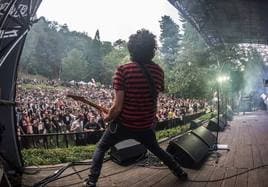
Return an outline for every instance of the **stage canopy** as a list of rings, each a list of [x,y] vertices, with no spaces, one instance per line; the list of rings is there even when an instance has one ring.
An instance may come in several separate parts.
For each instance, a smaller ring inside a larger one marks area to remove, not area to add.
[[[216,46],[229,43],[241,43],[268,44],[268,1],[264,0],[168,0],[172,5],[178,9],[181,14],[186,20],[192,24],[205,40],[209,46]]]

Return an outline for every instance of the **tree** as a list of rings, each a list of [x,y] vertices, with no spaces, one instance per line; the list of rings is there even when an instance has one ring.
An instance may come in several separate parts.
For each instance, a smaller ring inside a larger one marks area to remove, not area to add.
[[[103,58],[113,50],[112,42],[103,41],[105,42],[100,41],[99,31],[97,29],[94,39],[88,36],[87,34],[69,30],[67,24],[61,25],[54,21],[49,21],[42,17],[38,22],[34,24],[26,40],[23,52],[22,54],[20,71],[31,74],[39,74],[52,79],[57,79],[61,76],[60,73],[62,73],[62,66],[63,58],[70,57],[70,51],[72,55],[74,49],[81,52],[86,64],[85,69],[87,72],[87,80],[94,78],[99,81],[102,81],[102,77],[106,75],[105,69],[103,63]],[[65,76],[66,79],[69,78]]]
[[[181,47],[178,53],[176,60],[177,63],[191,62],[193,64],[198,65],[204,67],[208,67],[211,63],[209,58],[210,56],[209,49],[202,37],[200,35],[193,27],[190,23],[187,23],[183,25],[185,25],[185,29],[183,37],[181,43]],[[216,60],[215,62],[212,63],[216,63]]]
[[[208,92],[213,93],[211,89],[215,86],[217,73],[221,71],[232,76],[232,91],[238,95],[243,89],[250,90],[250,86],[259,84],[259,77],[261,77],[262,62],[262,58],[258,52],[253,48],[244,48],[239,45],[226,45],[223,47],[208,47],[197,31],[188,23],[183,24],[182,28],[184,32],[173,21],[169,16],[163,16],[160,22],[161,32],[160,40],[162,45],[160,51],[156,51],[154,61],[163,67],[166,77],[165,83],[167,88],[167,92],[173,94],[183,97],[189,97],[202,98],[210,96]],[[49,21],[42,17],[40,21],[34,24],[26,40],[21,60],[21,66],[20,70],[25,73],[38,74],[54,79],[59,77],[65,80],[80,80],[89,81],[93,77],[96,81],[110,85],[115,70],[118,65],[125,63],[129,60],[126,41],[119,39],[113,43],[106,41],[101,41],[99,30],[97,30],[93,39],[85,33],[69,30],[67,24],[61,25],[54,21]]]
[[[212,76],[213,76],[213,72],[212,74],[209,69],[202,68],[202,69],[196,65],[192,64],[184,63],[180,63],[175,66],[167,75],[166,73],[166,78],[168,82],[167,88],[169,93],[183,98],[204,98],[208,97],[211,91],[209,87],[211,83],[210,81]]]
[[[94,40],[99,41],[100,41],[100,34],[98,28],[95,34]]]
[[[260,53],[255,49],[254,48],[249,51],[247,62],[247,63],[242,66],[242,70],[241,68],[240,71],[243,70],[243,77],[245,81],[243,90],[246,95],[250,94],[253,90],[257,90],[259,88],[263,87],[263,72],[264,60]]]
[[[166,77],[166,90],[170,93],[181,97],[188,98],[201,98],[208,97],[211,91],[213,84],[210,80],[214,80],[211,78],[215,74],[213,70],[210,70],[209,65],[210,63],[208,49],[204,41],[201,37],[188,22],[185,26],[184,36],[180,36],[180,44],[178,49],[176,53],[173,65],[164,63],[161,62],[161,58],[158,58],[159,63],[163,66],[165,71]]]
[[[61,60],[64,55],[64,45],[62,41],[62,37],[58,31],[59,26],[56,22],[52,22],[48,21],[44,18],[41,18],[39,22],[34,25],[27,38],[22,55],[22,59],[21,61],[22,67],[22,71],[32,74],[39,74],[49,78],[58,78],[60,70],[60,64]]]
[[[118,65],[120,65],[126,63],[129,59],[128,52],[126,47],[121,47],[119,48],[114,48],[110,53],[105,56],[103,60],[104,64],[105,71],[106,73],[103,79],[106,84],[111,84],[112,82],[112,77]]]
[[[114,48],[126,48],[127,44],[127,42],[125,40],[119,39],[115,41],[113,45]]]
[[[103,61],[104,56],[112,50],[112,46],[110,42],[103,42],[103,44],[100,40],[99,31],[97,30],[93,41],[89,45],[87,49],[87,52],[86,57],[88,70],[88,72],[89,70],[87,79],[89,80],[92,78],[93,78],[97,81],[101,82],[103,77],[106,74],[104,66]]]
[[[64,80],[75,80],[77,81],[86,79],[87,69],[85,61],[85,57],[84,57],[82,52],[76,49],[72,49],[65,58],[62,59],[62,71],[61,78]]]
[[[174,64],[178,50],[180,45],[179,43],[181,39],[180,29],[178,25],[172,20],[170,16],[165,16],[167,15],[163,16],[162,17],[160,21],[161,34],[160,35],[160,41],[162,45],[162,46],[160,49],[166,63],[171,64],[169,65]]]

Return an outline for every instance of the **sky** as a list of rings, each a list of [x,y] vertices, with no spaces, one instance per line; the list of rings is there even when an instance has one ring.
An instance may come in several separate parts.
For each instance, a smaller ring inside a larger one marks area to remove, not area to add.
[[[37,17],[43,16],[52,21],[56,21],[60,24],[64,24],[66,23],[71,31],[87,32],[89,36],[94,37],[96,30],[99,29],[100,35],[100,39],[103,41],[109,41],[113,42],[120,38],[121,39],[128,40],[129,35],[133,34],[138,30],[142,28],[148,29],[156,35],[159,40],[160,28],[159,20],[161,20],[161,16],[166,15],[170,16],[177,24],[180,24],[178,12],[167,0],[43,0],[37,12]]]

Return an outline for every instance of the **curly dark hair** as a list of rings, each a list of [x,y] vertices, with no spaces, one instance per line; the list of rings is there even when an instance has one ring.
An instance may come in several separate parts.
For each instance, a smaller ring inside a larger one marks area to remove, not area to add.
[[[142,29],[140,30],[139,30],[134,34],[131,35],[127,44],[128,49],[130,56],[130,60],[137,62],[144,63],[146,63],[151,62],[151,61],[155,54],[155,50],[157,49],[156,36],[147,30],[146,29]]]

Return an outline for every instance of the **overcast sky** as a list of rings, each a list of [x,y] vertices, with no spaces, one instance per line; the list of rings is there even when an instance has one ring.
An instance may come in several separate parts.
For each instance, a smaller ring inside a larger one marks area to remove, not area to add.
[[[51,21],[56,21],[61,24],[66,23],[70,30],[74,30],[82,32],[87,32],[89,36],[94,37],[96,30],[99,29],[100,33],[100,37],[102,41],[111,41],[113,42],[119,38],[127,40],[129,35],[136,32],[137,29],[145,28],[151,31],[159,38],[160,30],[159,21],[163,15],[170,15],[174,21],[179,24],[179,18],[178,11],[166,0],[43,0],[37,12],[38,17],[44,16]]]

